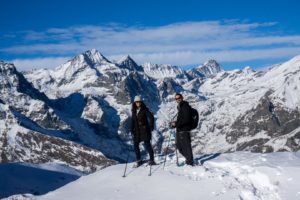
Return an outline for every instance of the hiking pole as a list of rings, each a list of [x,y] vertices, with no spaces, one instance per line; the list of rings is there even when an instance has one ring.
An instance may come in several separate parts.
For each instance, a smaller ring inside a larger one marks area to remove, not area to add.
[[[149,162],[150,166],[149,172],[148,176],[151,176],[152,172],[152,165],[151,161]],[[152,145],[151,142],[150,140],[150,145]],[[151,159],[150,158],[150,160],[151,160]]]
[[[148,176],[151,176],[152,166],[150,163],[150,170]]]
[[[121,177],[125,178],[126,176],[127,167],[128,163],[129,156],[130,152],[128,147],[127,151],[128,150],[127,156],[126,163],[123,176]],[[130,137],[129,140],[131,139]]]
[[[168,151],[170,142],[171,135],[169,130],[168,133],[169,131],[169,137],[168,141],[167,148],[164,161],[163,169],[164,169],[166,161]],[[170,128],[169,129],[170,131]]]
[[[129,156],[129,150],[128,152],[126,162],[126,163],[123,176],[121,177],[125,178],[126,176],[126,174],[125,176],[127,168]]]
[[[176,163],[178,167],[179,165],[178,157],[177,146],[177,141],[176,137],[177,135],[175,131],[173,131],[173,135],[175,139],[175,149],[176,159]]]

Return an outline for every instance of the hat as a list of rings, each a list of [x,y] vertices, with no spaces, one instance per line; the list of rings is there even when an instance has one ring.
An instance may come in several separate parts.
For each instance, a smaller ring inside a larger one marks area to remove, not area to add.
[[[134,101],[134,102],[141,101],[142,101],[141,98],[141,96],[135,96]]]

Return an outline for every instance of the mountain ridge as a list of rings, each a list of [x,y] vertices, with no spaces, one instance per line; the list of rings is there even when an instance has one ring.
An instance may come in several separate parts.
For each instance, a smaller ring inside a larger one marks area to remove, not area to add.
[[[140,95],[156,117],[156,128],[153,134],[153,143],[156,153],[163,152],[166,144],[167,124],[176,113],[176,105],[174,98],[175,92],[181,92],[186,100],[199,112],[200,120],[197,129],[192,132],[192,138],[193,152],[198,153],[227,152],[244,150],[258,152],[289,151],[298,151],[300,138],[300,114],[299,110],[300,102],[299,80],[300,68],[300,56],[295,57],[289,61],[271,68],[263,72],[250,69],[226,71],[215,61],[204,63],[198,72],[193,74],[178,67],[169,65],[148,64],[140,66],[129,56],[118,62],[111,62],[96,50],[91,50],[80,54],[54,70],[34,70],[23,74],[25,84],[22,90],[10,89],[10,84],[15,85],[19,82],[14,78],[19,77],[17,71],[10,74],[4,70],[5,62],[1,63],[0,79],[1,85],[1,103],[14,109],[13,114],[22,127],[52,137],[56,137],[95,149],[108,158],[123,162],[126,158],[126,154],[130,141],[128,134],[130,129],[131,103],[135,95]],[[0,123],[7,123],[7,116],[1,114]],[[82,54],[87,54],[92,57],[88,62]],[[134,160],[134,153],[130,152],[130,159]],[[8,111],[2,107],[1,113]],[[175,151],[173,146],[170,151]]]

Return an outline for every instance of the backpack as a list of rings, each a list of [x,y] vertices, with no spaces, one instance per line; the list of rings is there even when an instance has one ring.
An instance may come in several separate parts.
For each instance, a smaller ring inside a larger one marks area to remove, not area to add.
[[[191,117],[192,121],[191,126],[191,130],[195,129],[196,128],[197,128],[199,120],[199,115],[197,110],[191,107]]]

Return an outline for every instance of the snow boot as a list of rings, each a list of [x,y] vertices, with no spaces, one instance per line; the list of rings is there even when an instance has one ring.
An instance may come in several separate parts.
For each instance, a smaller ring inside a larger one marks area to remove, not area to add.
[[[149,160],[148,163],[148,165],[157,165],[157,163],[153,160]]]
[[[137,168],[141,166],[141,164],[142,166],[144,162],[142,160],[139,160],[134,164],[133,168]]]

